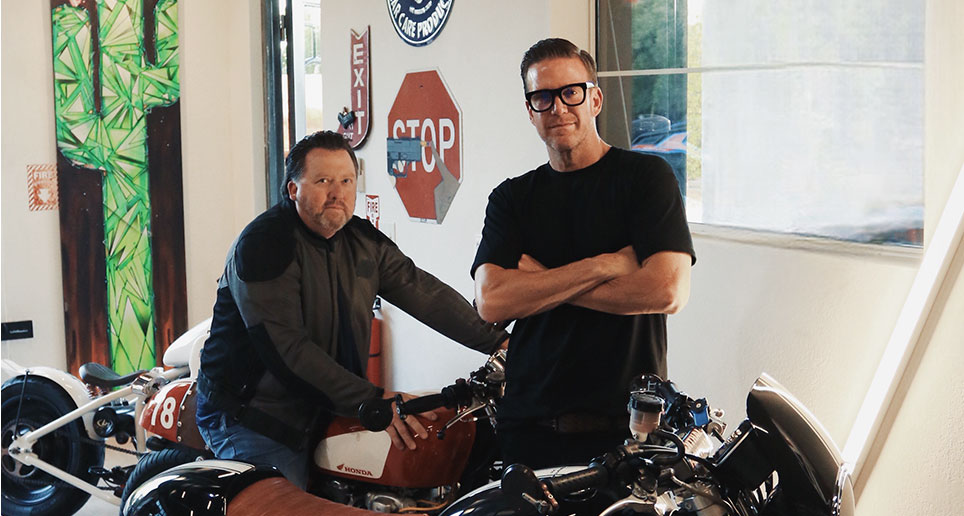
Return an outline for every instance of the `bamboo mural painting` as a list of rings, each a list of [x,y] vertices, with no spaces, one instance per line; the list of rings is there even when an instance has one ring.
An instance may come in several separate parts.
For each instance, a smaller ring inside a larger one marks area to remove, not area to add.
[[[56,124],[68,361],[71,372],[87,361],[108,362],[120,375],[154,366],[162,349],[186,327],[185,281],[180,143],[177,0],[51,0]]]

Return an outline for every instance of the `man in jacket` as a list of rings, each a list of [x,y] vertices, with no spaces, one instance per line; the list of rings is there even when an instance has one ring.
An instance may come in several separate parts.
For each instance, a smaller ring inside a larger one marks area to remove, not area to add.
[[[265,463],[278,467],[294,483],[305,487],[308,461],[307,444],[332,415],[355,416],[362,401],[393,396],[367,381],[364,376],[371,330],[372,306],[377,294],[453,340],[486,354],[495,350],[508,336],[480,319],[469,303],[453,289],[419,268],[368,221],[353,216],[358,165],[354,153],[341,135],[327,130],[306,136],[292,148],[287,158],[281,202],[260,215],[245,228],[230,248],[219,284],[210,337],[202,351],[199,378],[198,424],[205,440],[218,457]],[[400,421],[397,416],[387,430],[396,447],[415,449],[415,436],[427,438],[425,429],[415,416]]]

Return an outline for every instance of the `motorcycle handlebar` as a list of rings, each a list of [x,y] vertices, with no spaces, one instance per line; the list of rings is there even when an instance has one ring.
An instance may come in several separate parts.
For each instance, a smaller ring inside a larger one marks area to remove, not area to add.
[[[636,442],[629,442],[595,460],[585,469],[539,480],[531,468],[522,464],[512,464],[503,473],[501,484],[502,491],[511,498],[523,499],[534,507],[540,515],[554,513],[558,498],[590,488],[602,487],[613,482],[622,484],[628,481],[627,474],[633,476],[634,467],[627,470],[623,467],[633,458],[646,456],[655,464],[672,464],[683,458],[685,452],[682,440],[674,434],[661,430],[657,430],[653,433],[673,442],[675,449]]]
[[[565,496],[588,488],[605,486],[608,482],[609,478],[609,472],[607,468],[601,465],[594,464],[583,470],[550,478],[543,480],[549,491],[556,497]]]
[[[448,398],[444,393],[440,393],[413,398],[399,403],[398,402],[396,411],[401,415],[406,415],[417,414],[433,410],[440,407],[449,406]]]
[[[376,399],[363,402],[359,408],[359,418],[363,426],[370,431],[383,431],[391,424],[394,412],[402,416],[422,413],[442,407],[453,408],[469,402],[473,394],[464,379],[442,389],[440,393],[418,397],[403,401],[399,397],[383,399]],[[391,408],[394,401],[395,409]]]
[[[504,470],[501,481],[501,488],[504,494],[511,499],[521,500],[529,504],[541,515],[554,514],[558,508],[558,498],[589,488],[604,486],[609,480],[609,472],[605,466],[597,464],[591,464],[587,469],[542,480],[539,479],[531,468],[522,464],[512,464]]]

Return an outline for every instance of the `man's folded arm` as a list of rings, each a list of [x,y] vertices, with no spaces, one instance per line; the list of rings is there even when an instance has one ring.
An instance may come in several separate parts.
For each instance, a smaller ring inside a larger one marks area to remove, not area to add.
[[[636,271],[607,281],[571,300],[574,305],[608,313],[623,315],[631,315],[651,313],[673,314],[681,310],[688,301],[690,286],[690,273],[692,258],[689,253],[670,251],[661,251],[647,257]]]
[[[607,253],[577,261],[557,268],[537,270],[520,262],[521,268],[507,269],[491,263],[483,263],[475,270],[475,292],[478,311],[484,320],[491,322],[496,322],[532,316],[549,310],[578,297],[605,282],[628,273],[637,267],[634,257],[624,252]]]

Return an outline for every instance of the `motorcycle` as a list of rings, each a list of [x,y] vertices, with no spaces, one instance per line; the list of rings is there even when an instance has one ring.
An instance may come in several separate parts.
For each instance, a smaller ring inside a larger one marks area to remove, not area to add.
[[[854,496],[849,472],[829,435],[807,408],[769,375],[763,374],[754,384],[747,397],[747,417],[729,437],[723,438],[722,412],[710,410],[705,399],[693,399],[655,376],[644,376],[629,398],[631,440],[585,467],[535,471],[521,464],[506,467],[501,480],[467,495],[443,511],[441,516],[520,515],[613,515],[646,514],[664,516],[853,516]]]
[[[105,449],[109,448],[127,454],[141,456],[169,446],[147,438],[146,427],[137,423],[151,402],[168,410],[145,413],[159,425],[175,425],[170,411],[178,401],[166,399],[166,385],[191,375],[190,358],[206,339],[209,320],[196,326],[174,341],[165,353],[163,362],[169,369],[158,367],[121,376],[102,364],[90,363],[81,366],[79,378],[57,369],[46,367],[21,368],[9,361],[4,361],[4,374],[11,376],[2,385],[2,452],[3,514],[10,516],[25,514],[59,516],[74,514],[92,495],[119,506],[123,488],[133,468],[133,464],[104,468]],[[188,454],[194,457],[204,455],[203,449]],[[112,437],[119,447],[105,442]],[[133,441],[133,449],[122,446]]]
[[[481,367],[437,393],[404,401],[398,395],[395,399],[373,400],[362,405],[358,418],[335,416],[313,448],[308,491],[326,499],[345,505],[380,512],[436,511],[451,503],[466,487],[482,485],[494,478],[490,468],[496,464],[497,448],[494,444],[494,427],[490,424],[478,425],[479,421],[493,421],[496,403],[504,393],[505,350],[498,350]],[[164,414],[161,400],[173,398],[189,401],[172,404],[170,412],[179,430],[194,425],[192,400],[194,388],[174,382],[165,388],[170,390],[187,389],[185,396],[158,397],[149,403],[142,417],[143,427],[165,439],[172,439],[173,434],[152,424],[158,413]],[[427,440],[419,440],[416,450],[399,450],[392,445],[389,435],[383,431],[391,422],[395,411],[403,418],[412,416],[435,409],[439,417],[436,421],[421,421],[430,435]],[[149,479],[171,467],[188,461],[167,452],[142,459],[130,477],[122,497],[125,505],[133,490]]]
[[[747,418],[726,438],[722,411],[711,409],[705,399],[694,399],[677,389],[673,383],[654,376],[641,377],[631,392],[629,404],[631,440],[584,466],[568,466],[537,471],[516,463],[504,469],[500,480],[471,491],[442,510],[440,516],[613,515],[644,514],[664,516],[853,516],[854,500],[851,476],[831,438],[808,409],[772,378],[764,373],[754,384],[747,397]],[[274,471],[232,461],[202,461],[168,470],[135,491],[121,513],[126,516],[140,516],[183,513],[241,515],[250,514],[364,514],[351,507],[332,506],[306,493],[298,493]],[[396,411],[411,413],[438,402],[438,394],[431,402],[418,398],[397,404]],[[369,408],[368,423],[375,427],[385,423],[385,407]],[[272,504],[283,496],[299,509],[290,512]],[[221,512],[204,512],[216,507]]]

